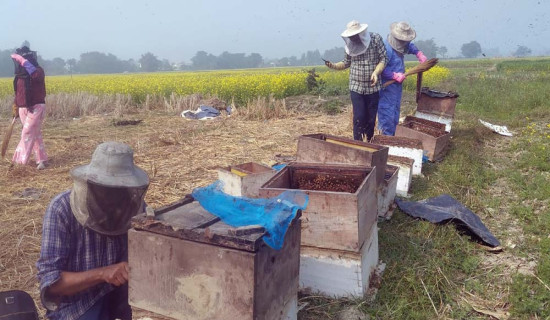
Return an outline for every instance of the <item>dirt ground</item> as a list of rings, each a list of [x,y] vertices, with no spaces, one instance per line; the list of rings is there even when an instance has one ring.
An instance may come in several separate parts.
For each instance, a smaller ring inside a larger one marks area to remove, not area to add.
[[[245,121],[235,117],[224,117],[208,121],[186,120],[174,114],[148,112],[144,114],[127,115],[125,119],[142,121],[136,125],[114,126],[113,115],[94,116],[67,120],[45,120],[43,134],[50,164],[46,170],[37,171],[35,165],[13,166],[6,160],[0,161],[0,244],[0,291],[17,289],[27,291],[32,295],[43,314],[45,310],[40,306],[35,264],[38,258],[41,244],[42,219],[47,206],[54,196],[64,190],[71,188],[70,170],[79,165],[88,163],[96,146],[102,142],[112,140],[121,141],[131,145],[135,153],[135,162],[149,174],[151,182],[145,201],[155,208],[178,200],[195,188],[209,184],[217,179],[216,167],[253,161],[272,165],[288,156],[294,156],[298,137],[303,134],[322,133],[351,137],[350,114],[348,109],[339,115],[331,116],[320,113],[303,112],[290,118],[259,121]],[[17,124],[11,139],[7,157],[11,157],[20,136],[21,125]],[[0,122],[0,132],[4,133],[10,120],[3,118]],[[144,314],[138,311],[137,316]]]

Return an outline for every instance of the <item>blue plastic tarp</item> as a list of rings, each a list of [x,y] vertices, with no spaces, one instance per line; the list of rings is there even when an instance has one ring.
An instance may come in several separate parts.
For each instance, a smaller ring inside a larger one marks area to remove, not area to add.
[[[493,235],[483,223],[479,217],[471,211],[449,195],[444,194],[440,196],[419,201],[406,201],[396,198],[396,203],[400,209],[412,217],[425,219],[433,223],[439,223],[447,221],[459,222],[463,224],[473,233],[489,246],[494,247],[500,246],[500,243]]]
[[[308,195],[302,191],[295,191],[291,190],[283,192],[279,196],[271,198],[256,198],[237,197],[229,195],[223,192],[223,183],[219,180],[214,183],[204,188],[197,188],[193,190],[192,195],[199,202],[203,208],[212,214],[218,216],[225,223],[234,227],[239,227],[253,225],[260,225],[267,231],[263,238],[264,242],[271,247],[277,250],[281,249],[284,243],[284,237],[289,226],[296,216],[298,210],[304,210],[308,202]]]

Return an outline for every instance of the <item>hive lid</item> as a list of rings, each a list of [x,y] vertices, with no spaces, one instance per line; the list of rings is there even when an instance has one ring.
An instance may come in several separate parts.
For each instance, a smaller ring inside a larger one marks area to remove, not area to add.
[[[455,92],[450,91],[448,92],[439,91],[431,89],[428,87],[423,87],[421,90],[421,94],[425,94],[433,98],[455,98],[459,97],[459,94]]]
[[[263,242],[262,238],[265,233],[265,229],[260,226],[233,227],[228,225],[221,221],[219,217],[213,215],[208,212],[196,201],[190,196],[186,196],[184,199],[164,207],[157,209],[154,216],[148,216],[145,214],[138,215],[132,219],[132,227],[138,230],[142,230],[171,237],[198,242],[253,252],[257,252]]]

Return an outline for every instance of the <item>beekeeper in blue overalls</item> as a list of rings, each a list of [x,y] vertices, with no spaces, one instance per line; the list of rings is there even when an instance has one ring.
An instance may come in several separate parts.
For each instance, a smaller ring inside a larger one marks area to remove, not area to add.
[[[378,108],[378,128],[383,135],[394,135],[396,127],[399,121],[402,90],[402,83],[406,77],[404,74],[405,70],[404,59],[404,54],[415,54],[421,64],[427,60],[426,56],[411,42],[416,37],[416,33],[407,22],[398,22],[390,24],[390,33],[384,43],[386,48],[388,61],[382,73],[382,82],[384,83],[390,80],[397,81],[384,88],[380,92],[380,98]]]

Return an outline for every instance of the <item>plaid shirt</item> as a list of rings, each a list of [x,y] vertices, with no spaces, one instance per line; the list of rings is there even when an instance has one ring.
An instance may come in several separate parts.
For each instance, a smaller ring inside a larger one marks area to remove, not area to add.
[[[371,94],[381,90],[381,78],[379,75],[379,80],[375,86],[370,87],[370,78],[378,63],[382,62],[387,63],[386,48],[380,35],[376,33],[370,33],[371,40],[368,48],[366,52],[360,55],[353,57],[347,54],[343,61],[342,61],[344,68],[350,68],[349,83],[349,90],[362,94]]]
[[[80,272],[106,266],[127,260],[127,236],[105,236],[83,227],[75,218],[70,207],[70,189],[58,195],[52,200],[45,214],[43,226],[42,243],[40,257],[37,263],[38,275],[42,302],[48,311],[46,316],[50,319],[61,319],[66,320],[77,319],[105,295],[115,288],[109,284],[105,283],[100,284],[69,297],[64,297],[57,305],[45,295],[46,289],[61,278],[61,271]]]

